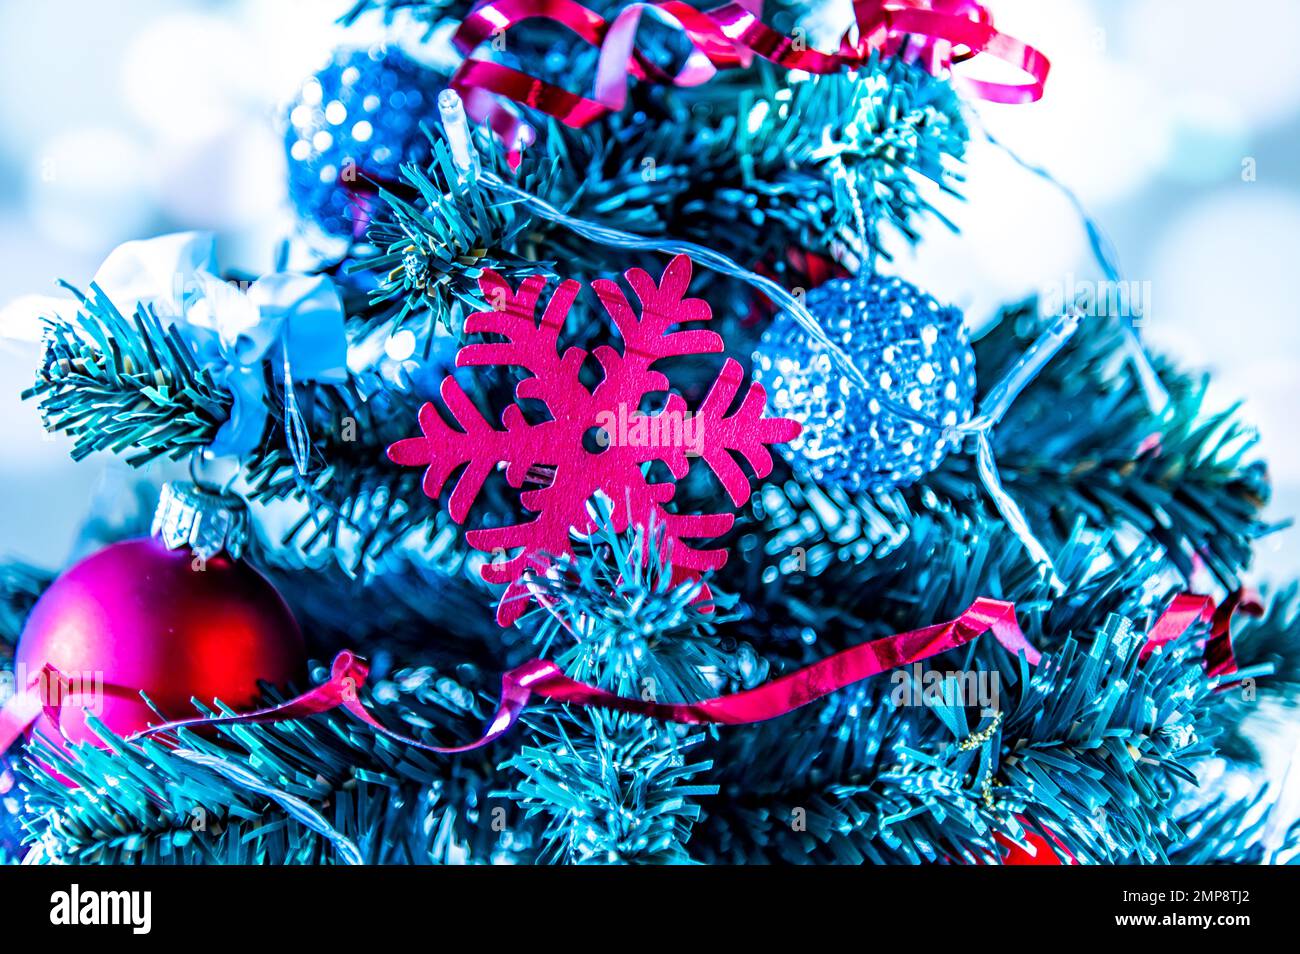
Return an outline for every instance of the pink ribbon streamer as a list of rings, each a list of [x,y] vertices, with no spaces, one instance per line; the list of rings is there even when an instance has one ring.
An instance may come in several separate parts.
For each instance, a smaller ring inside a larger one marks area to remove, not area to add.
[[[699,725],[749,724],[778,718],[827,695],[882,672],[916,663],[962,646],[988,632],[1009,652],[1023,655],[1031,665],[1038,665],[1042,655],[1030,644],[1017,623],[1014,604],[981,597],[954,620],[860,644],[757,687],[693,703],[663,703],[621,696],[569,677],[551,660],[534,659],[504,673],[497,711],[479,739],[460,746],[434,746],[398,732],[380,723],[361,702],[358,692],[370,674],[367,662],[348,650],[334,659],[329,680],[300,695],[277,705],[240,714],[184,719],[153,726],[127,738],[129,742],[186,728],[288,721],[323,713],[341,707],[394,741],[433,753],[459,754],[487,746],[511,729],[534,694],[555,702],[609,709],[671,722]],[[1217,607],[1209,597],[1181,594],[1151,627],[1140,659],[1181,636],[1197,623],[1212,623],[1205,654],[1208,675],[1221,676],[1238,671],[1231,646],[1230,623],[1236,610],[1261,613],[1259,602],[1238,592]],[[45,712],[56,727],[63,701],[46,705],[34,691],[19,693],[0,710],[0,752],[6,751]],[[48,665],[32,681],[64,678]],[[106,686],[104,691],[123,692],[128,690]]]
[[[1025,638],[1016,620],[1014,604],[980,597],[956,620],[858,645],[756,688],[695,703],[670,704],[620,696],[567,677],[556,663],[536,658],[504,674],[497,711],[483,734],[476,741],[457,747],[433,746],[386,728],[362,705],[356,691],[366,678],[368,668],[362,660],[346,650],[335,659],[330,680],[305,694],[280,705],[242,715],[189,719],[149,728],[132,739],[190,727],[293,719],[322,712],[340,705],[383,734],[424,751],[453,755],[481,748],[501,737],[515,724],[533,693],[555,702],[610,709],[684,724],[747,724],[775,718],[854,683],[884,671],[917,662],[965,644],[988,631],[1011,653],[1022,653],[1035,666],[1041,655]]]
[[[327,682],[278,705],[241,714],[184,719],[153,726],[128,738],[132,741],[185,728],[294,720],[342,707],[378,731],[398,741],[426,751],[451,755],[478,749],[501,737],[514,725],[533,694],[562,703],[605,708],[686,724],[743,724],[773,719],[854,683],[893,668],[908,665],[961,646],[989,631],[1011,653],[1021,653],[1036,666],[1041,654],[1027,641],[1017,623],[1014,604],[980,597],[958,619],[860,644],[758,687],[696,703],[668,704],[623,697],[567,677],[555,662],[536,658],[504,674],[497,712],[479,739],[462,746],[438,747],[407,737],[383,725],[363,706],[357,693],[370,672],[367,663],[349,650],[337,655]],[[43,708],[32,692],[19,693],[0,713],[0,752],[8,749],[38,718]],[[62,680],[56,669],[47,665],[40,676]],[[58,705],[44,708],[54,725],[58,723]]]
[[[504,101],[526,105],[578,128],[624,106],[630,77],[688,88],[709,81],[718,70],[749,67],[755,54],[786,69],[825,74],[862,65],[875,53],[907,56],[937,73],[985,53],[1020,69],[1027,79],[1016,83],[997,82],[953,74],[975,97],[1008,104],[1034,102],[1042,96],[1051,63],[1040,51],[997,30],[987,9],[975,0],[856,0],[856,28],[843,36],[839,50],[830,53],[809,48],[800,38],[780,34],[761,21],[761,2],[736,0],[703,12],[679,0],[631,3],[610,22],[574,0],[484,0],[459,25],[452,41],[466,58],[451,80],[472,119],[487,123],[514,150],[531,143],[536,135]],[[470,55],[490,39],[528,19],[544,19],[562,25],[599,50],[593,96],[583,96],[510,67]],[[693,49],[676,74],[667,74],[636,49],[636,32],[645,13],[681,31]]]
[[[1238,610],[1256,618],[1264,613],[1263,605],[1256,596],[1240,589],[1228,595],[1222,604],[1216,605],[1210,597],[1191,594],[1179,594],[1150,630],[1140,655],[1140,660],[1144,661],[1157,649],[1181,637],[1195,624],[1210,623],[1210,628],[1204,650],[1204,659],[1207,675],[1218,678],[1238,672],[1231,634],[1231,621]]]

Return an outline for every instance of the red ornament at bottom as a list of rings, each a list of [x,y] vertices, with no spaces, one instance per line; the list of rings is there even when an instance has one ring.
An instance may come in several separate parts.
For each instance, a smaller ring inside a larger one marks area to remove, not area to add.
[[[163,721],[138,695],[143,690],[169,720],[195,715],[192,697],[207,703],[217,700],[238,710],[257,701],[260,681],[279,686],[304,679],[305,653],[302,636],[290,610],[273,586],[251,566],[222,553],[203,560],[187,549],[171,550],[158,538],[144,538],[111,545],[78,563],[55,581],[41,597],[27,620],[15,653],[15,675],[24,685],[50,664],[64,676],[63,688],[40,687],[49,702],[61,701],[58,728],[42,713],[32,728],[61,748],[60,733],[72,742],[99,742],[85,721],[91,711],[114,733],[128,735]],[[70,691],[73,698],[50,699],[47,694]]]
[[[1055,850],[1043,836],[1027,830],[1023,836],[1023,840],[1029,847],[1015,843],[1001,834],[994,835],[1000,847],[1007,849],[1006,854],[1002,857],[1001,864],[1007,866],[1057,866],[1078,864],[1077,858],[1054,836]],[[1062,854],[1068,859],[1063,861]]]

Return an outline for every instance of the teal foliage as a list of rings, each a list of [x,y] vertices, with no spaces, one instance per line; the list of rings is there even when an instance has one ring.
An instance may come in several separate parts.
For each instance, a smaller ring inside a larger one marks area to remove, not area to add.
[[[718,685],[736,685],[757,675],[749,647],[725,647],[717,631],[730,600],[702,593],[699,583],[675,583],[660,529],[635,529],[623,535],[613,531],[608,508],[600,504],[598,532],[572,557],[559,562],[541,585],[545,610],[532,615],[540,621],[533,637],[543,651],[550,650],[569,675],[615,692],[668,702],[691,701],[713,695]],[[685,863],[691,859],[686,845],[701,811],[700,799],[717,793],[716,786],[702,781],[713,763],[692,757],[706,733],[635,716],[592,710],[542,711],[528,717],[533,740],[504,765],[520,778],[505,795],[518,801],[529,816],[545,819],[543,860],[573,863]]]
[[[180,459],[211,442],[229,416],[233,399],[197,361],[175,328],[165,328],[146,306],[138,308],[130,322],[100,290],[92,285],[89,295],[81,297],[81,310],[75,322],[49,321],[44,357],[34,385],[22,394],[24,399],[37,398],[47,429],[61,431],[76,439],[72,455],[77,461],[101,449],[128,454],[128,462],[138,466],[160,457]]]
[[[758,66],[727,99],[710,85],[698,91],[646,87],[633,90],[635,105],[579,130],[530,113],[541,134],[511,173],[502,147],[480,128],[475,144],[484,165],[573,216],[645,236],[693,240],[744,262],[785,274],[792,268],[786,253],[797,247],[828,255],[834,243],[867,241],[875,251],[885,251],[881,225],[914,242],[927,215],[944,220],[930,195],[957,194],[961,181],[959,166],[969,134],[952,89],[917,67],[894,59],[866,66],[872,82],[858,82],[844,75],[815,76],[793,83],[785,72]],[[478,303],[472,282],[485,266],[519,277],[531,270],[547,273],[561,260],[564,277],[587,279],[609,272],[609,253],[548,222],[533,220],[489,193],[473,176],[457,177],[440,142],[439,154],[429,171],[408,170],[407,178],[421,199],[413,204],[390,194],[385,197],[391,211],[371,232],[382,253],[352,266],[384,277],[376,301],[401,300],[397,313],[380,312],[402,324],[428,314],[454,328],[458,302]],[[857,235],[854,195],[863,202],[869,234]],[[752,293],[742,287],[735,290],[742,303],[752,302]]]
[[[1265,859],[1264,833],[1282,831],[1283,856],[1300,846],[1300,829],[1273,818],[1271,790],[1236,799],[1196,791],[1218,759],[1243,772],[1258,766],[1249,725],[1263,702],[1287,718],[1300,692],[1300,607],[1294,586],[1266,594],[1263,617],[1236,621],[1235,647],[1250,684],[1207,678],[1199,656],[1203,627],[1142,662],[1141,638],[1172,596],[1209,579],[1216,595],[1249,581],[1252,548],[1267,532],[1268,475],[1236,410],[1210,410],[1205,381],[1155,358],[1171,402],[1157,417],[1124,364],[1124,342],[1111,319],[1091,318],[1017,400],[993,436],[1002,478],[1053,559],[1062,585],[1055,589],[992,507],[969,454],[957,450],[919,483],[900,491],[854,494],[816,484],[779,459],[724,540],[731,560],[704,581],[681,581],[655,527],[618,530],[605,502],[593,500],[599,527],[531,584],[541,606],[502,631],[462,529],[420,491],[421,474],[385,460],[387,443],[414,433],[417,410],[450,362],[434,349],[462,338],[464,315],[483,306],[477,280],[489,268],[516,284],[532,273],[585,280],[663,263],[649,252],[617,256],[521,209],[456,167],[435,129],[434,161],[382,195],[367,242],[322,268],[343,286],[354,355],[400,330],[417,337],[411,362],[376,358],[339,385],[299,384],[295,394],[312,442],[301,473],[283,431],[284,387],[267,365],[267,430],[239,473],[249,498],[291,517],[249,550],[297,613],[315,659],[349,647],[371,657],[373,680],[361,696],[384,723],[443,745],[475,738],[492,712],[500,673],[535,655],[555,660],[569,675],[624,695],[686,703],[753,686],[865,641],[954,618],[979,596],[1010,601],[1044,661],[1032,668],[989,638],[854,686],[764,724],[689,728],[604,710],[535,703],[510,736],[468,756],[438,757],[398,745],[345,713],[183,734],[184,751],[112,737],[67,757],[38,741],[26,746],[0,835],[0,859],[114,863],[338,863],[351,843],[366,862],[989,864],[1034,832],[1088,863],[1256,863]],[[808,286],[811,258],[876,262],[957,213],[969,130],[952,87],[912,63],[874,60],[853,76],[795,77],[762,63],[687,90],[634,82],[627,107],[578,130],[526,110],[540,137],[516,167],[484,128],[474,138],[482,165],[573,216],[644,235],[701,242],[796,289]],[[52,321],[33,388],[48,426],[74,437],[76,458],[107,449],[135,464],[182,458],[209,444],[230,413],[232,397],[147,307],[126,318],[92,286],[76,322]],[[973,343],[983,395],[1051,321],[1032,301],[1007,306]],[[762,303],[735,281],[701,273],[696,281],[732,356],[746,363],[763,325]],[[591,80],[595,51],[562,48],[555,30],[512,30],[510,54],[542,78],[576,90]],[[0,567],[0,654],[6,654],[50,575],[16,563]],[[343,22],[369,16],[436,26],[469,11],[460,0],[358,0]],[[974,676],[997,688],[994,702],[917,697],[932,673]],[[513,396],[511,374],[481,372],[460,380],[489,419]],[[571,310],[564,340],[588,351],[610,340],[587,295]],[[489,524],[518,513],[517,493],[490,479],[480,499]],[[691,404],[717,369],[682,361],[671,378]],[[650,60],[671,65],[683,52],[668,30],[641,34]],[[718,493],[696,467],[673,499],[685,509]],[[800,12],[797,4],[772,4],[772,22],[784,30]],[[71,789],[47,772],[45,762],[80,785]]]
[[[190,750],[242,768],[275,789],[304,801],[344,838],[356,845],[365,863],[437,864],[462,860],[467,854],[490,856],[502,843],[502,832],[490,824],[487,791],[491,753],[442,766],[435,757],[393,742],[353,719],[335,713],[303,720],[264,725],[221,727],[213,737],[182,729],[180,750],[152,741],[128,743],[99,726],[104,749],[82,744],[67,755],[36,739],[19,769],[29,842],[43,862],[132,864],[335,864],[342,858],[331,842],[290,815],[281,803],[184,757]],[[468,726],[484,716],[480,702],[455,680],[426,668],[397,670],[362,695],[367,705],[401,731],[448,736],[462,719]],[[76,785],[72,789],[48,773],[46,763]],[[107,788],[100,781],[109,776],[118,781]]]
[[[0,659],[8,656],[16,643],[31,609],[52,580],[52,576],[46,571],[22,562],[0,563]]]

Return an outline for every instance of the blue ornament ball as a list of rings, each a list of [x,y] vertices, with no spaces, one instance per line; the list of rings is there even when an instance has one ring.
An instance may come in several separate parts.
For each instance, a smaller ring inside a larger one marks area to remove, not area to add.
[[[971,416],[976,388],[975,361],[961,312],[936,300],[900,278],[876,276],[869,279],[833,279],[808,293],[804,305],[873,385],[871,391],[861,387],[834,365],[826,348],[812,339],[789,312],[780,313],[763,335],[754,357],[754,378],[765,387],[772,412],[799,420],[803,432],[782,449],[797,472],[820,483],[850,490],[886,490],[909,485],[935,469],[953,446],[944,428],[968,421]],[[881,406],[880,395],[943,425],[937,428],[911,422]]]
[[[327,66],[305,81],[288,109],[285,142],[288,161],[290,198],[300,217],[333,237],[361,238],[375,203],[376,183],[387,186],[401,182],[401,166],[408,163],[427,164],[432,154],[429,140],[419,123],[435,113],[436,95],[441,86],[436,74],[392,48],[338,50]]]

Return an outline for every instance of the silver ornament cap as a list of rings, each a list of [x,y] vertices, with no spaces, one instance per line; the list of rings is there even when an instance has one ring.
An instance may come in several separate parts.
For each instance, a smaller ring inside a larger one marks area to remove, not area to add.
[[[151,531],[170,549],[189,549],[202,559],[207,560],[223,552],[236,559],[242,554],[250,534],[250,519],[245,502],[237,496],[209,489],[187,481],[174,481],[163,484]]]

